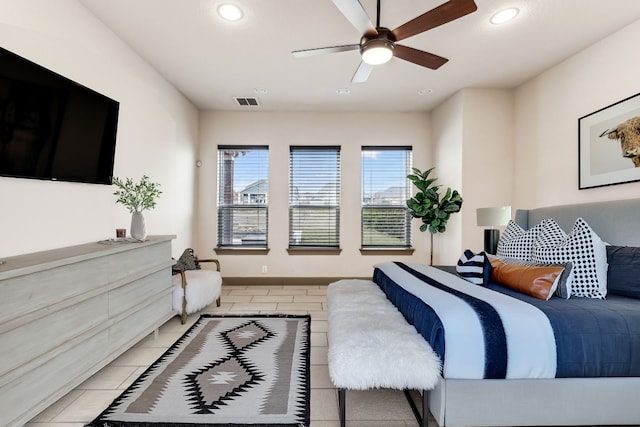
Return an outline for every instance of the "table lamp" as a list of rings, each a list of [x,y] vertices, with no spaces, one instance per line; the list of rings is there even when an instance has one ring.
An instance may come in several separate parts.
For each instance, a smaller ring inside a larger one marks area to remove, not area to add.
[[[499,239],[499,230],[493,228],[493,227],[506,225],[511,218],[511,206],[504,206],[500,207],[477,208],[477,226],[487,226],[492,228],[484,230],[484,251],[490,254],[496,254],[497,247]]]

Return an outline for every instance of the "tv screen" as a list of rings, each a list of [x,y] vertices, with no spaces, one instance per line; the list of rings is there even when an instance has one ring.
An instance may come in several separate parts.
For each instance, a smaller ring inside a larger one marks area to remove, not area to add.
[[[92,90],[0,47],[0,176],[105,184],[111,184],[112,180],[119,106],[118,102]]]

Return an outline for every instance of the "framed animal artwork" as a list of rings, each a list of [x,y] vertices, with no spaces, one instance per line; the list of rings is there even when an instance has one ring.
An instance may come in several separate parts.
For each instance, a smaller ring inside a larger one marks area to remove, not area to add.
[[[640,94],[636,94],[578,119],[579,131],[579,190],[636,181],[640,181]]]

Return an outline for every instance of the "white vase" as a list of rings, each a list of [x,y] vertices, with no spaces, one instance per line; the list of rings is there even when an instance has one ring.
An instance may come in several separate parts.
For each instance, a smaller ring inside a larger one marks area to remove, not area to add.
[[[131,237],[135,239],[141,240],[145,240],[147,236],[147,233],[145,219],[143,213],[139,211],[134,211],[132,214],[131,224],[130,229]]]

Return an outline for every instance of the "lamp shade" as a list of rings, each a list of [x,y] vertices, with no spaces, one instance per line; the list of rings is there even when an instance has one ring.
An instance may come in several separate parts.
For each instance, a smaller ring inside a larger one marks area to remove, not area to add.
[[[477,226],[503,226],[507,224],[511,218],[511,206],[504,206],[500,207],[477,208]]]

